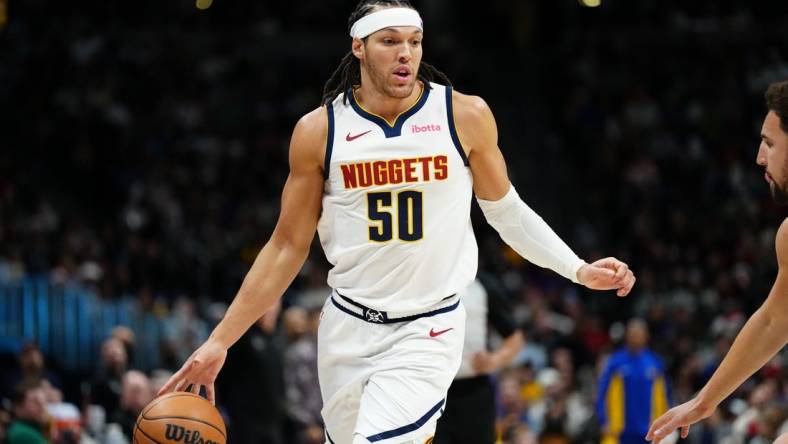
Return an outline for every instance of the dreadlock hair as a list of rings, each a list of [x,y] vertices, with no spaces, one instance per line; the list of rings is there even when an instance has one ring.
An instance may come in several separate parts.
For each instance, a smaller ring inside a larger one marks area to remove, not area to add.
[[[329,104],[342,93],[361,84],[360,62],[350,50],[342,59],[339,65],[325,84],[323,89],[322,104]],[[372,12],[377,6],[392,7],[403,7],[415,9],[408,0],[361,0],[348,18],[348,33],[356,21]],[[417,78],[423,82],[425,88],[429,89],[432,81],[437,80],[446,85],[451,86],[451,82],[445,74],[433,66],[422,61],[419,68]],[[343,99],[343,103],[347,103],[348,99],[346,95]],[[366,42],[366,36],[362,41]]]

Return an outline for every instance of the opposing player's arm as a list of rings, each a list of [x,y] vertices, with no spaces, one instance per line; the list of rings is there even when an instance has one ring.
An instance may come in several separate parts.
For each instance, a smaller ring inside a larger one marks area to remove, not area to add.
[[[775,242],[779,270],[774,284],[765,302],[751,317],[739,333],[729,351],[711,378],[694,399],[672,409],[656,420],[648,432],[647,439],[652,439],[657,443],[677,428],[683,428],[681,436],[686,436],[690,425],[711,415],[718,405],[748,378],[773,357],[788,341],[788,221],[784,221],[778,231]]]
[[[213,384],[224,362],[227,349],[239,339],[248,328],[274,304],[292,282],[306,259],[316,228],[321,209],[321,200],[324,182],[322,169],[327,128],[326,109],[320,108],[301,118],[295,128],[291,139],[289,161],[291,169],[282,194],[280,215],[275,229],[271,237],[259,253],[228,310],[209,338],[187,361],[183,366],[161,389],[159,394],[193,385],[193,390],[199,390],[200,385],[205,385],[209,399],[214,400]]]
[[[498,145],[498,132],[493,114],[482,98],[453,92],[453,111],[459,139],[469,161],[474,183],[474,192],[487,220],[498,232],[503,240],[519,254],[536,265],[553,270],[564,277],[593,289],[607,290],[616,289],[619,296],[627,296],[636,279],[626,264],[614,258],[606,258],[589,265],[577,256],[544,221],[541,217],[523,202],[508,179],[506,163]]]
[[[725,359],[699,395],[702,404],[715,407],[757,370],[767,363],[788,341],[788,221],[784,221],[779,228],[775,242],[778,265],[778,273],[774,284],[766,300],[747,322],[735,340]]]

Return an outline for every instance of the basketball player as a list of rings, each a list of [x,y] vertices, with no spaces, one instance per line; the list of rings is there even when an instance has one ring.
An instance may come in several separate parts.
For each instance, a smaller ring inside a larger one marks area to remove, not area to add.
[[[323,105],[303,117],[295,127],[290,144],[290,172],[283,191],[280,218],[272,236],[257,257],[227,313],[206,342],[198,348],[160,393],[203,384],[210,399],[214,397],[213,383],[225,359],[227,350],[259,316],[275,303],[295,277],[307,256],[316,228],[328,260],[333,264],[327,282],[333,290],[326,302],[318,335],[318,365],[328,443],[342,444],[380,443],[424,443],[430,441],[445,401],[446,392],[460,364],[466,315],[456,293],[470,284],[476,273],[478,252],[470,220],[470,203],[474,192],[487,218],[509,245],[531,262],[554,270],[566,278],[592,289],[615,289],[620,297],[629,293],[636,279],[625,263],[609,257],[586,265],[520,198],[508,180],[505,162],[497,145],[497,130],[493,116],[483,99],[454,92],[443,74],[422,61],[423,24],[418,12],[405,1],[362,0],[349,19],[352,49],[325,86]]]
[[[719,404],[756,371],[781,350],[788,340],[788,219],[785,219],[778,230],[775,241],[778,269],[776,280],[765,302],[750,318],[738,335],[725,358],[707,383],[693,399],[670,410],[655,420],[645,437],[657,444],[677,428],[681,428],[681,436],[685,438],[689,432],[690,425],[710,416]],[[761,140],[757,156],[757,164],[765,167],[765,177],[775,201],[781,204],[788,204],[788,80],[770,85],[765,95],[768,112],[762,125]],[[788,444],[788,432],[779,437],[775,443]]]

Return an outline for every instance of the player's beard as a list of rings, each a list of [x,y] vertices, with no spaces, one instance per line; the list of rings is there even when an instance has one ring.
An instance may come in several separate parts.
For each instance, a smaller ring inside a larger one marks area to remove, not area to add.
[[[777,204],[782,205],[788,205],[788,190],[784,183],[784,186],[779,186],[774,182],[771,187],[771,192],[773,199]]]
[[[415,86],[418,71],[414,72],[410,80],[410,83],[401,87],[396,86],[390,81],[391,72],[380,69],[373,63],[366,58],[363,62],[370,79],[377,90],[381,91],[386,95],[392,98],[403,99],[409,97],[412,93]]]
[[[770,189],[773,199],[777,204],[782,205],[788,205],[788,185],[788,181],[784,181],[784,183],[778,185],[777,181],[773,181],[770,185]],[[788,177],[788,165],[784,165],[782,173],[782,177]]]

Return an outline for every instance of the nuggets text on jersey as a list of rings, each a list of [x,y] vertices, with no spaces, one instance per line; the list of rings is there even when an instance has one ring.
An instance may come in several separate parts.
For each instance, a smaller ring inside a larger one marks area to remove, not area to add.
[[[370,161],[340,165],[346,189],[362,188],[366,187],[405,183],[427,182],[431,180],[445,180],[448,176],[448,159],[445,155],[412,158]]]

